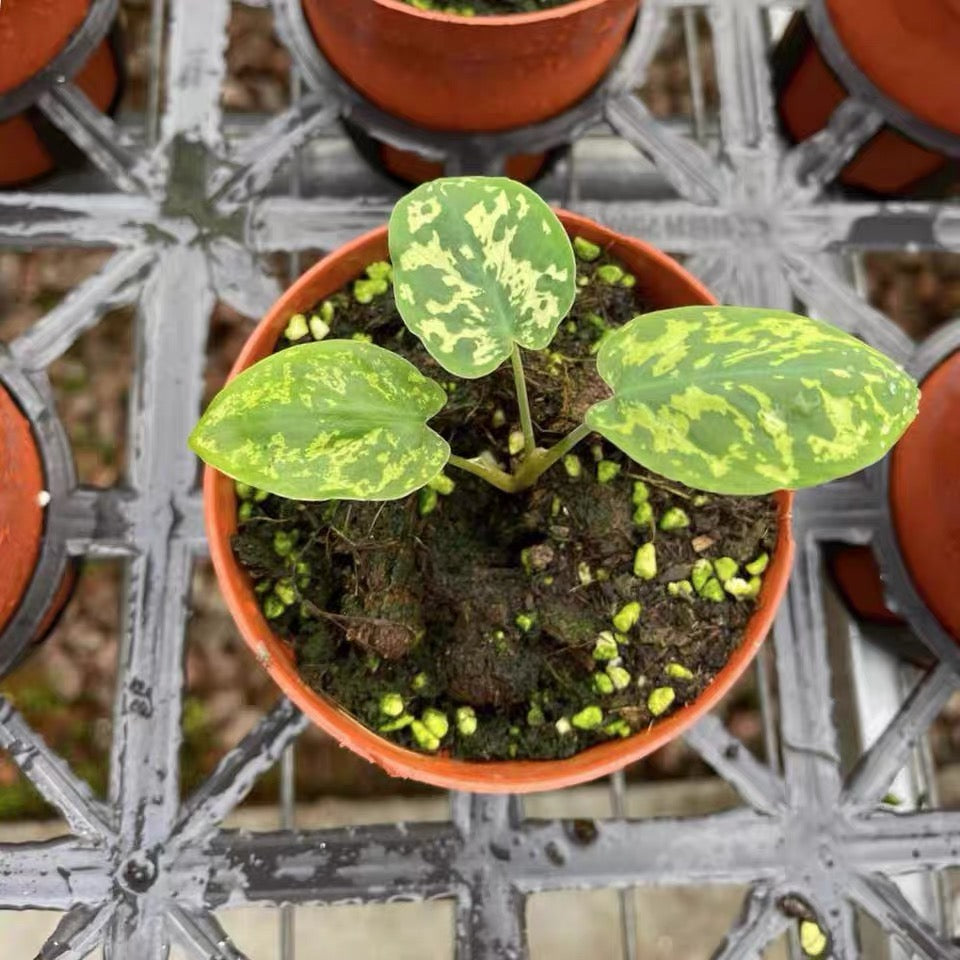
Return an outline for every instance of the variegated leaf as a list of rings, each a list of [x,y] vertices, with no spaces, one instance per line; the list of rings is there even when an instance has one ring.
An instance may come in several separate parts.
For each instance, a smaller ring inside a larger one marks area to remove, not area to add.
[[[857,471],[881,458],[916,416],[919,394],[916,384],[898,365],[877,351],[831,325],[786,312],[751,308],[695,306],[641,315],[606,337],[598,354],[598,370],[615,395],[593,406],[586,415],[587,423],[645,467],[698,489],[731,494],[760,494],[776,489],[812,486]]]
[[[330,340],[290,348],[265,358],[236,377],[216,396],[190,437],[190,446],[203,460],[237,480],[284,497],[302,500],[348,499],[367,500],[396,499],[414,491],[436,476],[449,459],[449,445],[426,424],[447,402],[444,390],[405,360],[378,346],[360,341]]]
[[[575,262],[571,244],[557,217],[540,197],[527,187],[505,178],[464,177],[440,179],[424,184],[398,202],[390,218],[389,235],[396,302],[405,324],[419,337],[433,357],[448,371],[465,378],[476,378],[492,372],[510,356],[515,342],[530,349],[544,349],[551,341],[575,297]]]

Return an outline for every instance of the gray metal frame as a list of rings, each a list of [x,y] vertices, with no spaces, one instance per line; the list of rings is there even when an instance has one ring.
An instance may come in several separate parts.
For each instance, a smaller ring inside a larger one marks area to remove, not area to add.
[[[376,136],[446,158],[449,170],[496,170],[505,151],[547,148],[601,124],[615,134],[593,141],[594,158],[618,158],[619,137],[653,159],[660,185],[649,196],[634,189],[644,178],[598,183],[569,163],[546,186],[577,211],[678,254],[724,301],[792,308],[795,300],[841,324],[921,373],[960,344],[958,324],[918,350],[887,318],[867,305],[843,276],[842,255],[873,247],[960,251],[960,209],[957,205],[846,200],[829,192],[835,174],[884,119],[872,103],[852,98],[839,107],[826,130],[793,149],[779,140],[772,106],[764,0],[646,0],[634,39],[613,76],[582,105],[535,129],[470,139],[428,134],[392,120],[358,98],[327,70],[306,36],[296,0],[273,0],[278,27],[309,90],[284,112],[239,138],[225,138],[220,106],[229,0],[168,0],[154,0],[154,58],[166,33],[166,95],[162,112],[149,114],[135,136],[102,115],[67,81],[46,89],[37,106],[84,150],[111,186],[91,193],[46,189],[0,194],[0,244],[12,247],[110,245],[117,249],[106,265],[0,354],[0,378],[20,399],[38,432],[52,493],[41,570],[17,619],[0,640],[13,657],[27,642],[66,556],[125,557],[127,572],[108,803],[100,803],[8,703],[0,703],[0,742],[66,820],[72,835],[50,842],[0,845],[0,907],[66,910],[42,957],[82,957],[102,942],[110,959],[163,957],[174,940],[196,957],[240,958],[211,911],[223,906],[353,903],[445,897],[456,901],[456,949],[459,960],[526,957],[524,897],[551,889],[713,883],[750,885],[741,916],[714,957],[728,960],[757,957],[768,942],[793,926],[798,902],[815,913],[838,959],[859,956],[856,908],[865,910],[914,956],[960,959],[960,951],[908,902],[893,878],[960,865],[960,811],[894,812],[879,802],[957,683],[958,651],[920,601],[904,568],[887,516],[884,467],[796,498],[797,563],[774,633],[780,726],[771,764],[761,763],[710,715],[686,739],[744,798],[739,810],[681,820],[625,820],[622,777],[612,778],[617,815],[584,829],[570,822],[527,820],[516,798],[455,795],[451,822],[250,834],[219,827],[261,774],[284,755],[285,798],[291,801],[292,744],[306,720],[283,699],[184,805],[179,800],[178,772],[185,622],[192,564],[205,551],[196,464],[184,441],[199,411],[209,317],[218,298],[246,314],[259,316],[280,292],[261,255],[328,249],[385,220],[392,202],[383,186],[350,197],[323,189],[337,174],[322,170],[319,191],[300,198],[297,154],[345,114]],[[877,545],[894,602],[940,658],[847,777],[841,773],[822,594],[820,544],[829,539]],[[45,368],[108,309],[132,301],[139,305],[126,484],[107,491],[78,487],[52,401]],[[670,13],[680,7],[691,39],[693,8],[705,9],[713,30],[720,95],[719,139],[711,143],[700,88],[693,131],[656,121],[633,91],[651,61]],[[293,156],[292,193],[278,193],[276,172]],[[632,920],[625,908],[624,947],[632,956]]]

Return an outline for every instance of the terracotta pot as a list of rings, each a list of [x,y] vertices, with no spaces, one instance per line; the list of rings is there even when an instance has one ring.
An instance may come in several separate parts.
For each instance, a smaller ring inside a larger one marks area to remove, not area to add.
[[[0,94],[19,86],[56,56],[85,18],[90,0],[4,0],[0,24]],[[11,186],[26,182],[54,170],[61,147],[62,135],[52,132],[44,118],[31,110],[0,122],[0,186]],[[104,39],[73,80],[100,110],[108,111],[115,101],[120,85],[119,65],[110,41]]]
[[[29,585],[40,551],[44,525],[43,509],[38,497],[45,488],[42,464],[29,423],[6,390],[0,387],[0,553],[3,557],[4,573],[0,580],[0,636],[14,615]],[[34,638],[39,641],[46,634],[68,599],[74,582],[74,572],[72,567],[65,576],[54,599]]]
[[[850,59],[884,96],[919,120],[950,135],[960,136],[960,102],[956,95],[956,58],[960,43],[960,2],[956,0],[872,0],[867,11],[862,0],[826,0],[827,13],[839,40]],[[824,127],[836,107],[849,95],[843,80],[818,48],[803,15],[796,15],[774,54],[780,116],[786,132],[795,141],[806,139]],[[950,168],[950,158],[912,139],[888,123],[862,147],[839,175],[840,182],[880,194],[896,194],[914,189]]]
[[[960,568],[960,507],[956,495],[960,485],[960,353],[955,353],[937,367],[922,383],[919,415],[891,454],[889,495],[893,522],[907,569],[919,594],[946,630],[960,642],[960,592],[957,587],[956,571]]]
[[[538,13],[468,18],[417,9],[398,0],[303,0],[303,8],[317,43],[328,60],[354,88],[387,112],[428,129],[464,132],[501,131],[542,121],[572,106],[597,85],[622,47],[637,10],[638,0],[581,0]],[[383,146],[381,160],[392,174],[414,183],[441,175],[441,166],[418,155]],[[507,176],[530,180],[542,166],[543,155],[509,157]]]
[[[555,789],[591,780],[616,770],[648,754],[680,734],[719,702],[753,660],[771,625],[786,586],[794,550],[790,529],[791,492],[778,493],[778,544],[765,577],[756,612],[748,623],[740,646],[698,699],[645,731],[625,739],[604,743],[563,760],[474,762],[413,752],[378,736],[308,685],[299,676],[290,647],[275,635],[261,613],[249,579],[233,555],[229,540],[235,531],[237,506],[233,480],[208,467],[203,481],[207,532],[217,576],[228,606],[248,645],[287,695],[318,725],[354,752],[380,765],[390,774],[458,790],[489,792],[528,792]],[[356,277],[370,262],[388,257],[387,229],[381,228],[358,238],[316,264],[286,291],[254,331],[233,367],[231,377],[270,354],[291,314],[306,310]],[[561,211],[560,216],[567,230],[609,248],[638,278],[644,298],[655,308],[696,303],[715,303],[708,291],[672,259],[645,243],[617,234],[582,217]]]
[[[383,143],[377,143],[378,161],[390,174],[409,184],[420,184],[444,176],[444,164],[430,160],[413,151],[402,150]],[[526,183],[534,179],[546,165],[547,157],[546,153],[513,155],[507,158],[504,167],[506,177]]]
[[[887,607],[879,566],[872,549],[868,546],[841,546],[829,552],[827,564],[835,585],[852,613],[860,620],[882,625],[901,625],[905,621]]]

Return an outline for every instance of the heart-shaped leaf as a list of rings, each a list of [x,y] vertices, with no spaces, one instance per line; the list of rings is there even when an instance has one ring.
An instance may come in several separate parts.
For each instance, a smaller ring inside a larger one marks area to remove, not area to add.
[[[576,269],[572,246],[561,223],[543,200],[529,188],[505,178],[465,177],[440,179],[422,185],[397,203],[390,219],[389,234],[396,303],[405,324],[419,337],[428,351],[448,371],[465,378],[476,378],[492,372],[510,356],[515,343],[531,349],[543,349],[550,343],[574,300]]]
[[[916,415],[920,392],[912,379],[892,360],[832,325],[786,312],[751,308],[695,306],[640,315],[606,337],[598,353],[598,372],[615,394],[587,411],[587,423],[638,462],[657,473],[699,489],[728,494],[762,494],[776,489],[812,486],[856,471],[878,460],[893,445]]]
[[[423,486],[437,475],[449,459],[449,445],[425,423],[446,404],[446,392],[407,361],[375,345],[358,341],[330,340],[293,347],[267,357],[233,379],[214,399],[190,437],[191,448],[206,462],[241,482],[285,497],[302,500],[348,499],[383,500],[399,498]]]

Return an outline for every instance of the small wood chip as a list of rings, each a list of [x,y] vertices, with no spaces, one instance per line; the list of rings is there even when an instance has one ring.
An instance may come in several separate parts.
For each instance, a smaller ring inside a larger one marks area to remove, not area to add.
[[[696,553],[700,553],[710,548],[715,542],[714,538],[706,535],[700,535],[692,539],[691,544]]]

